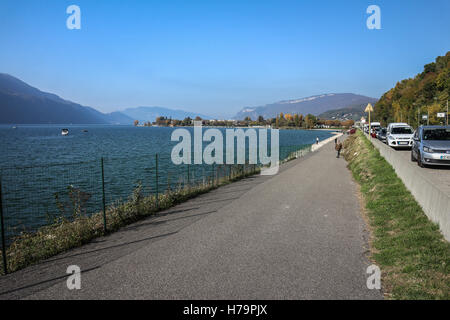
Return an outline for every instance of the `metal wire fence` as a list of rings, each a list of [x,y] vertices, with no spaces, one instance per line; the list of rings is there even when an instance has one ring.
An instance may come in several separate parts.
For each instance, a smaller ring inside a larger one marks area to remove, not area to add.
[[[0,168],[0,210],[2,266],[6,274],[6,253],[8,246],[21,236],[35,232],[45,226],[57,224],[63,221],[70,221],[80,216],[90,216],[103,211],[105,232],[107,227],[105,211],[110,204],[127,202],[133,192],[139,185],[144,196],[159,195],[171,190],[177,190],[192,186],[233,179],[237,172],[245,174],[254,173],[261,164],[230,165],[226,164],[200,165],[174,165],[169,154],[156,154],[144,156],[121,158],[101,158],[94,161],[36,166]],[[311,145],[302,145],[298,146],[280,146],[280,162],[286,161],[303,156],[311,150]]]

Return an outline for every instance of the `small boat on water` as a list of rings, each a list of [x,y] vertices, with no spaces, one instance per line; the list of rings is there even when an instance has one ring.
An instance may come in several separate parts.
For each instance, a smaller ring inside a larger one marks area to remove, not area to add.
[[[17,126],[13,126],[12,129],[17,129]]]
[[[63,136],[67,136],[69,134],[69,130],[67,129],[62,129],[61,133]]]

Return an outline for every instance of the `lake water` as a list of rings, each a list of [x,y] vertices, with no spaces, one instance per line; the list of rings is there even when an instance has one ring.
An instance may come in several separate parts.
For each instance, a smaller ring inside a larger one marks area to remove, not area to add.
[[[109,204],[117,200],[126,200],[138,184],[142,184],[145,194],[157,192],[156,181],[158,181],[158,192],[164,191],[168,186],[173,187],[191,181],[197,181],[213,174],[218,166],[175,166],[170,159],[171,148],[178,142],[171,142],[170,137],[174,128],[157,127],[148,127],[83,125],[59,126],[55,125],[43,126],[20,126],[16,129],[2,125],[0,129],[0,161],[4,215],[8,239],[22,231],[31,231],[50,222],[52,216],[60,214],[62,209],[58,209],[56,197],[60,203],[69,204],[71,200],[68,191],[69,185],[81,192],[86,198],[84,205],[87,215],[101,210],[102,196],[102,184],[101,157],[104,157],[104,173],[106,201]],[[280,130],[280,157],[285,157],[290,150],[315,143],[316,136],[323,140],[333,135],[328,131]],[[69,136],[61,136],[61,128],[69,128]],[[156,154],[158,154],[158,180],[156,180]],[[226,168],[219,171],[226,175]]]

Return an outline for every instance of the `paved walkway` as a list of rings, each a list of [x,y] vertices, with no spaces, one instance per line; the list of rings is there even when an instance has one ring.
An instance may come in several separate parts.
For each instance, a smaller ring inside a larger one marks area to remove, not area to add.
[[[311,299],[379,299],[383,297],[379,291],[366,289],[367,251],[367,233],[361,217],[356,185],[352,180],[344,159],[336,159],[333,142],[306,156],[283,165],[278,175],[271,177],[259,176],[231,184],[170,209],[159,216],[133,224],[116,233],[27,269],[0,278],[0,298],[59,299]],[[82,268],[82,289],[70,291],[66,288],[65,269],[73,263]]]

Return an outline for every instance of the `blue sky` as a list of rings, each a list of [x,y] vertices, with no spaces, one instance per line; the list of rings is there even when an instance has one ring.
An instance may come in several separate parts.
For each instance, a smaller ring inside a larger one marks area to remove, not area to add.
[[[0,5],[0,72],[8,73],[44,91],[55,93],[66,99],[94,107],[105,112],[139,106],[161,106],[226,117],[232,116],[243,107],[331,92],[353,92],[378,98],[399,80],[413,76],[422,70],[423,65],[450,50],[450,19],[446,16],[450,11],[450,0],[420,1],[317,1],[247,0],[171,1],[103,0],[39,1],[1,0]],[[81,30],[67,30],[66,25],[66,7],[76,3],[81,9]],[[381,30],[370,30],[366,28],[367,8],[371,3],[381,7]]]

